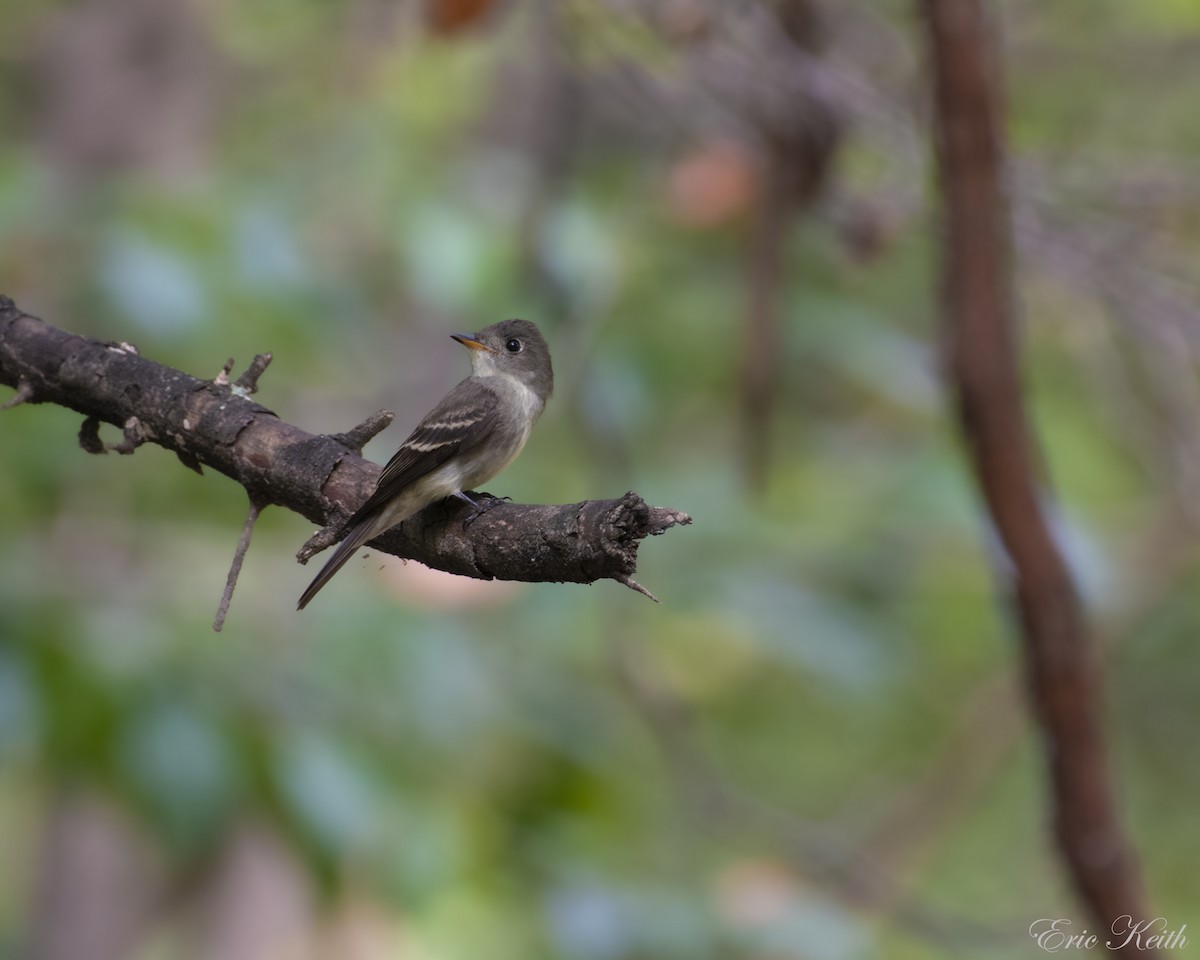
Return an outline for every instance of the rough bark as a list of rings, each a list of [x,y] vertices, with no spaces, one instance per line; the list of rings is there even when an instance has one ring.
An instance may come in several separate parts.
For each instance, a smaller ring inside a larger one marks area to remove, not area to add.
[[[145,441],[171,449],[190,468],[210,467],[242,484],[254,504],[280,504],[320,525],[337,524],[372,492],[380,467],[358,456],[360,445],[391,418],[378,416],[363,430],[337,436],[314,435],[288,423],[248,397],[268,357],[258,357],[246,375],[231,383],[225,374],[206,381],[143,358],[128,344],[98,342],[60,330],[20,311],[9,298],[0,296],[0,382],[18,389],[13,401],[56,403],[85,415],[79,442],[92,453],[105,451],[97,432],[100,421],[122,427],[126,439],[112,449],[127,453]],[[467,525],[470,507],[456,503],[437,503],[371,543],[374,548],[439,569],[480,579],[587,583],[611,578],[641,591],[633,579],[640,540],[691,520],[684,512],[649,506],[633,492],[619,498],[562,505],[528,505],[499,502]],[[302,560],[315,551],[304,549]]]
[[[1054,831],[1072,882],[1101,931],[1122,915],[1150,918],[1138,864],[1119,817],[1102,729],[1101,666],[1069,568],[1048,524],[1036,439],[1024,408],[1017,351],[1011,256],[1012,232],[1005,189],[1002,114],[999,75],[982,0],[920,0],[931,53],[940,184],[944,206],[942,262],[944,340],[948,374],[967,451],[994,528],[1010,560],[1028,693],[1040,728],[1050,777]]]

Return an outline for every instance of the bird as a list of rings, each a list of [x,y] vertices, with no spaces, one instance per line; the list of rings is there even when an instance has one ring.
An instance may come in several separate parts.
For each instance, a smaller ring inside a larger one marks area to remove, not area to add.
[[[452,334],[451,338],[470,349],[472,374],[457,384],[419,423],[382,470],[374,492],[345,523],[340,544],[298,600],[298,611],[304,608],[361,546],[438,500],[453,496],[474,506],[477,515],[484,509],[467,493],[496,476],[514,460],[522,450],[553,391],[553,373],[549,347],[535,324],[524,319],[508,319],[485,328],[475,334]]]

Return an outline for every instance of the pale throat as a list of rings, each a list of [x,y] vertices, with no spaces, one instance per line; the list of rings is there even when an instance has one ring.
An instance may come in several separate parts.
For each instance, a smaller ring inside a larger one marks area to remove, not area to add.
[[[472,353],[472,375],[481,378],[487,377],[494,378],[504,383],[516,400],[521,413],[521,420],[527,422],[529,429],[540,416],[545,406],[545,400],[519,376],[499,368],[490,354],[482,351]]]

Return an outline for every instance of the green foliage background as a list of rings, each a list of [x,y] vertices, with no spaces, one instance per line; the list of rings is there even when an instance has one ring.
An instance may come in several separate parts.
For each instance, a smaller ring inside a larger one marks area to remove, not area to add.
[[[509,138],[515,68],[533,56],[533,13],[524,5],[465,35],[433,39],[407,22],[384,40],[352,30],[354,4],[212,4],[204,9],[217,81],[203,151],[182,161],[72,169],[43,136],[37,46],[70,5],[8,2],[0,36],[0,290],[46,321],[94,337],[135,342],[144,355],[204,377],[270,349],[260,402],[310,431],[342,431],[381,406],[397,411],[397,423],[366,451],[379,460],[467,364],[446,334],[518,315],[538,321],[554,348],[560,389],[522,458],[490,487],[524,502],[567,502],[636,490],[650,502],[688,510],[696,524],[644,545],[639,572],[661,607],[618,586],[429,585],[391,558],[356,560],[303,616],[293,606],[310,573],[291,557],[311,531],[304,519],[270,509],[259,524],[224,633],[209,628],[246,506],[243,491],[219,475],[196,476],[153,445],[129,457],[88,457],[75,446],[76,414],[29,405],[0,414],[0,850],[0,942],[15,950],[27,921],[43,821],[54,797],[79,792],[111,798],[179,874],[200,870],[249,821],[281,835],[324,902],[366,898],[405,931],[406,956],[520,958],[963,956],[911,919],[924,911],[965,934],[975,956],[1027,954],[1032,919],[1077,915],[1049,842],[1039,744],[1012,699],[979,717],[977,707],[1017,661],[1013,629],[991,568],[1002,569],[958,450],[938,371],[929,204],[905,219],[876,258],[856,259],[825,220],[801,221],[788,252],[783,383],[767,489],[754,496],[741,479],[734,388],[746,269],[744,220],[694,230],[673,217],[665,186],[679,148],[634,138],[586,138],[523,251],[520,241],[537,173]],[[1155,402],[1162,378],[1195,378],[1190,351],[1174,371],[1146,361],[1138,332],[1032,257],[1022,273],[1029,392],[1060,507],[1057,519],[1109,658],[1108,716],[1117,782],[1157,909],[1175,925],[1197,922],[1194,717],[1198,697],[1196,570],[1182,469],[1145,452],[1177,444],[1182,462],[1197,451]],[[1006,5],[1013,140],[1021,171],[1048,172],[1061,220],[1144,224],[1094,184],[1192,170],[1200,123],[1193,101],[1200,8],[1188,3],[1070,2]],[[569,69],[585,78],[623,57],[667,74],[678,66],[636,19],[579,2]],[[1144,226],[1151,250],[1175,257],[1194,295],[1197,213],[1194,191]],[[852,129],[837,160],[839,190],[864,197],[885,186],[890,157]],[[898,892],[888,908],[857,909],[833,866],[860,850],[863,871],[895,874]],[[906,8],[868,9],[900,47],[898,81],[918,91],[922,53]],[[187,956],[187,930],[168,925],[142,956]],[[1130,368],[1116,381],[1096,374],[1096,348]],[[970,774],[996,741],[1000,755]]]

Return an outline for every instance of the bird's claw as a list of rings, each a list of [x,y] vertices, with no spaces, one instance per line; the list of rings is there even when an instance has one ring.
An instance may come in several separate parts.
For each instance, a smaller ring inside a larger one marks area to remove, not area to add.
[[[455,495],[468,503],[474,508],[474,512],[463,520],[466,527],[501,501],[511,501],[511,497],[497,497],[487,492],[473,493],[482,502],[478,502],[466,493],[461,492]]]

